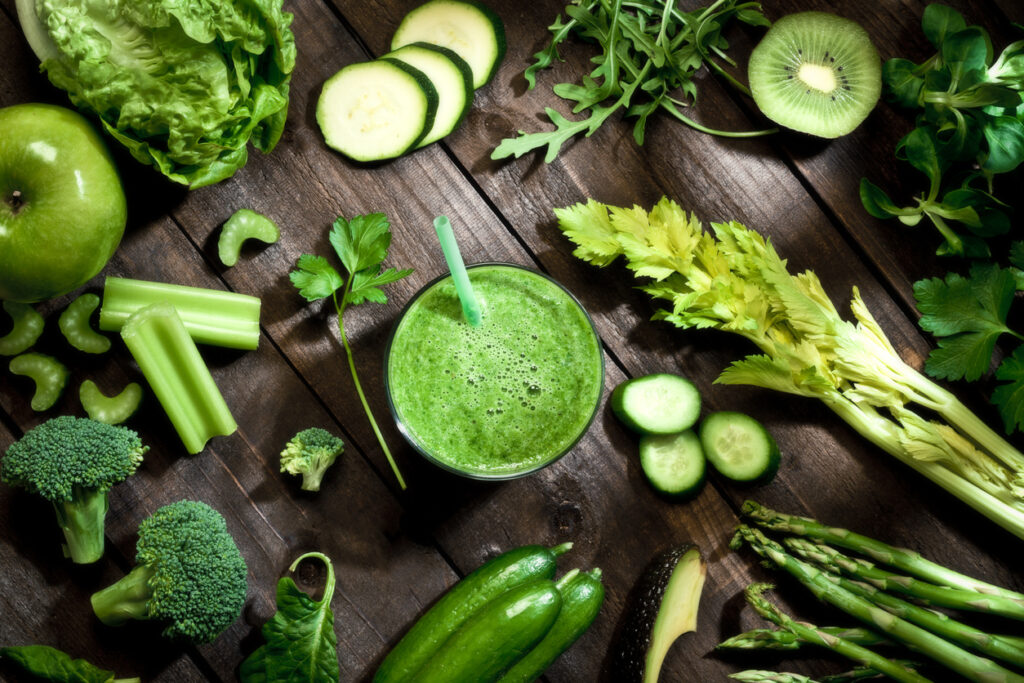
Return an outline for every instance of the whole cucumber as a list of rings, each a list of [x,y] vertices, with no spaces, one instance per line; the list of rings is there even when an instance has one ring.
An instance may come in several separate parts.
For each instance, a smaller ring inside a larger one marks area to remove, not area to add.
[[[429,610],[420,618],[387,656],[376,673],[373,683],[403,683],[413,680],[413,676],[450,636],[477,610],[489,601],[514,587],[535,579],[550,579],[555,576],[555,558],[571,549],[572,543],[566,543],[552,548],[534,545],[513,549],[487,562],[456,584]]]
[[[601,570],[596,568],[589,572],[581,573],[575,569],[569,572],[556,583],[562,598],[562,607],[557,619],[542,641],[520,660],[500,679],[498,683],[527,683],[535,680],[588,629],[596,617],[604,600],[605,590],[600,580]]]
[[[551,580],[541,579],[512,588],[489,602],[471,616],[435,653],[412,679],[417,683],[493,683],[516,662],[523,657],[542,640],[555,622],[560,611],[562,600],[557,586]]]

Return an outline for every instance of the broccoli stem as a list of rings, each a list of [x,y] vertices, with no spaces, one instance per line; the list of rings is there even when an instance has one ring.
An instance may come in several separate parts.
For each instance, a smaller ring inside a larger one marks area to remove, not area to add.
[[[139,565],[124,577],[112,585],[93,594],[91,598],[91,603],[95,614],[103,623],[112,626],[120,626],[132,619],[144,620],[149,618],[149,602],[153,594],[149,582],[155,572],[146,565]]]
[[[107,493],[75,486],[72,492],[72,499],[68,501],[57,501],[53,503],[59,525],[64,533],[66,544],[64,545],[65,555],[77,564],[89,564],[97,561],[103,556],[105,541],[104,526],[108,505]]]

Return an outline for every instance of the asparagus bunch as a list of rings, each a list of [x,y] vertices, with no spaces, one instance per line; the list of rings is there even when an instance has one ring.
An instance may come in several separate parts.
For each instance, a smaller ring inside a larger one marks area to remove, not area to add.
[[[762,598],[763,586],[748,588],[747,599],[759,614],[780,626],[780,631],[756,630],[726,640],[720,647],[734,649],[796,649],[805,644],[820,644],[869,668],[897,680],[925,680],[912,668],[885,658],[868,661],[864,654],[868,647],[890,641],[901,644],[972,681],[1024,683],[1024,676],[1007,666],[1024,670],[1024,637],[991,634],[931,608],[940,607],[993,614],[1024,621],[1024,595],[966,576],[930,561],[913,552],[805,518],[782,514],[747,500],[742,514],[756,526],[740,525],[732,546],[748,545],[769,564],[792,575],[822,601],[839,608],[864,623],[867,629],[818,628],[786,617]],[[765,535],[764,530],[789,534],[779,542]],[[857,557],[844,554],[832,547],[836,545],[867,557]],[[774,680],[754,671],[745,680]],[[906,573],[902,575],[877,566],[876,562]]]

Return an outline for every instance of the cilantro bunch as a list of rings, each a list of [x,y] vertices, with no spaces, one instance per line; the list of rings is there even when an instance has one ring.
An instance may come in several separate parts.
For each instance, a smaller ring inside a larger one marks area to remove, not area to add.
[[[861,180],[860,195],[865,209],[876,218],[898,218],[904,225],[915,226],[925,217],[937,228],[944,240],[937,253],[981,258],[991,254],[986,239],[1009,232],[1008,205],[994,195],[994,176],[1014,171],[1024,159],[1024,39],[1008,45],[996,59],[990,35],[980,26],[968,26],[960,12],[940,4],[927,5],[922,18],[922,30],[937,52],[919,65],[907,59],[889,59],[883,67],[883,82],[888,99],[902,106],[919,110],[915,128],[897,144],[896,156],[927,176],[929,188],[906,206],[898,206],[886,192],[865,178]]]
[[[648,117],[659,109],[701,132],[729,137],[751,137],[777,132],[776,128],[754,131],[730,132],[706,128],[679,111],[697,101],[696,73],[704,63],[749,97],[750,91],[712,59],[716,57],[735,67],[736,63],[725,54],[729,42],[722,35],[723,28],[733,18],[750,25],[770,26],[757,1],[717,0],[709,6],[685,13],[677,8],[675,0],[574,0],[548,29],[553,34],[550,43],[536,55],[524,74],[531,90],[536,84],[536,73],[561,58],[558,49],[572,34],[599,47],[601,52],[590,60],[598,66],[578,82],[554,85],[554,93],[573,104],[573,114],[588,113],[584,119],[572,121],[550,107],[545,112],[556,130],[529,134],[521,131],[518,137],[503,140],[490,157],[494,159],[517,157],[546,146],[545,163],[553,162],[564,143],[580,133],[589,138],[615,111],[634,119],[633,137],[642,146]]]
[[[341,216],[335,221],[329,235],[329,240],[347,273],[345,278],[322,256],[302,254],[297,261],[297,269],[289,274],[290,280],[306,300],[312,302],[330,297],[336,311],[339,335],[346,353],[351,374],[357,393],[379,443],[402,489],[407,487],[374,418],[358,378],[353,356],[344,328],[343,315],[348,305],[358,305],[368,301],[381,304],[387,303],[387,297],[380,288],[403,278],[412,273],[411,269],[397,270],[393,268],[382,269],[382,263],[386,259],[391,240],[390,225],[384,213],[374,213],[363,216],[355,216],[350,221]]]

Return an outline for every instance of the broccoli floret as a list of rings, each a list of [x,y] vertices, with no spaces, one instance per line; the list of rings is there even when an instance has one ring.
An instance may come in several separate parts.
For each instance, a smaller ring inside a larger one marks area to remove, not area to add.
[[[280,455],[281,463],[281,471],[296,475],[301,474],[303,478],[301,489],[309,491],[319,491],[322,479],[327,468],[332,465],[343,450],[344,444],[342,440],[323,429],[314,427],[300,431],[289,441]]]
[[[170,638],[183,638],[196,643],[210,642],[235,621],[241,613],[247,594],[247,566],[231,535],[221,514],[206,504],[198,501],[182,500],[160,508],[140,524],[135,568],[118,582],[94,594],[91,599],[95,614],[106,625],[119,626],[132,619],[168,622],[162,634]]]
[[[143,446],[137,433],[125,427],[109,425],[91,419],[60,415],[32,429],[8,448],[6,455],[0,463],[0,480],[39,495],[52,503],[66,540],[65,553],[76,563],[85,564],[95,562],[102,556],[104,548],[104,523],[107,510],[109,489],[135,472],[148,448]]]

